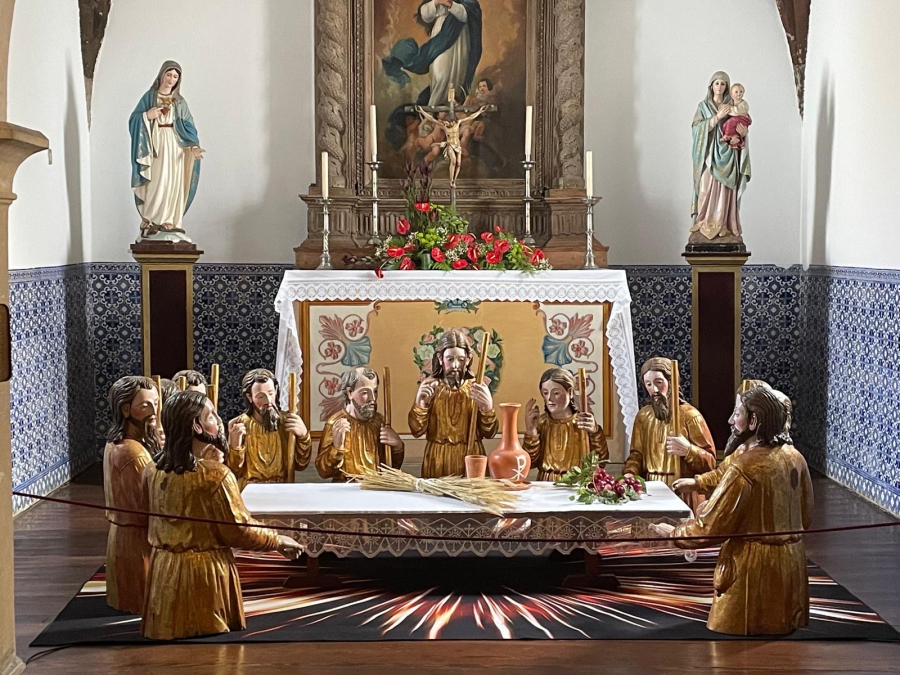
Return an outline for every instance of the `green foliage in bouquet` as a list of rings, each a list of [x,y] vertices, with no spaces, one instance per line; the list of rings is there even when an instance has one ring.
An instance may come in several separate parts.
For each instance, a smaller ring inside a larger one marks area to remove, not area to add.
[[[373,267],[380,276],[383,270],[510,270],[531,273],[550,269],[550,265],[541,249],[528,247],[498,226],[494,227],[493,232],[484,232],[477,237],[468,231],[469,223],[452,207],[431,203],[432,178],[430,165],[422,164],[417,170],[407,163],[407,175],[402,184],[406,206],[406,216],[398,220],[395,233],[382,239],[371,256],[344,259],[349,265]]]
[[[603,468],[609,460],[600,460],[596,453],[589,453],[582,458],[581,464],[573,467],[560,478],[554,485],[578,488],[576,494],[570,496],[570,500],[585,504],[599,502],[610,505],[620,504],[641,499],[646,492],[645,481],[639,477],[622,476],[616,479]]]

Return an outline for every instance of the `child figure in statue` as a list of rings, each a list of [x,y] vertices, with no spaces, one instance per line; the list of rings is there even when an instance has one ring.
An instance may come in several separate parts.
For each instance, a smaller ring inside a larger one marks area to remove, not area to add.
[[[723,134],[719,142],[728,143],[731,147],[740,148],[745,147],[745,139],[738,131],[738,126],[743,124],[745,135],[747,129],[752,123],[749,113],[749,105],[747,101],[743,99],[745,91],[743,85],[739,83],[736,83],[731,86],[730,91],[732,99],[732,104],[728,113],[728,117],[723,126]]]
[[[183,391],[167,400],[162,413],[162,422],[167,438],[166,445],[157,462],[146,467],[143,474],[144,509],[154,513],[184,516],[236,524],[226,525],[151,516],[149,524],[149,540],[152,550],[143,611],[142,634],[149,639],[166,640],[240,630],[245,627],[241,588],[232,548],[255,551],[277,551],[289,560],[298,557],[302,549],[297,542],[264,527],[245,527],[237,524],[257,524],[249,515],[240,495],[236,478],[221,461],[227,446],[223,426],[209,399],[200,392]],[[197,459],[213,456],[220,459]]]
[[[541,375],[539,386],[544,403],[544,412],[540,411],[534,397],[527,402],[525,413],[525,434],[522,447],[531,456],[532,464],[538,468],[538,481],[555,481],[574,466],[579,465],[583,456],[588,452],[596,453],[601,460],[609,460],[609,451],[604,431],[589,411],[578,411],[575,402],[576,379],[569,371],[559,368],[550,368]]]

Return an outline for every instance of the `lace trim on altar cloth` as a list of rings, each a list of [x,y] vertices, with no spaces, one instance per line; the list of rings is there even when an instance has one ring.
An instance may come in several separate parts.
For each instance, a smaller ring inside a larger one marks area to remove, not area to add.
[[[294,301],[355,300],[359,301],[462,300],[540,302],[611,303],[612,307],[607,325],[607,336],[614,383],[618,394],[626,431],[626,443],[630,445],[633,422],[639,408],[630,308],[631,298],[624,270],[554,270],[533,275],[511,272],[386,272],[381,280],[370,271],[324,271],[286,270],[274,303],[276,312],[280,314],[276,374],[280,382],[286,382],[288,372],[303,373],[303,362],[293,309]],[[287,390],[282,386],[282,403],[286,404]]]
[[[679,518],[638,516],[627,518],[584,514],[564,517],[556,516],[501,518],[486,514],[477,516],[406,516],[396,517],[351,515],[346,517],[333,515],[293,517],[278,516],[272,517],[263,514],[254,516],[267,525],[302,528],[290,534],[314,557],[326,551],[345,558],[352,553],[360,553],[370,558],[384,552],[397,557],[411,551],[423,556],[438,554],[456,556],[466,553],[482,557],[492,553],[500,553],[508,557],[525,553],[537,555],[557,551],[567,554],[577,549],[591,550],[640,551],[672,548],[672,542],[664,537],[657,542],[616,541],[629,538],[658,537],[648,526],[652,523],[666,523],[675,526],[681,522]],[[306,528],[342,531],[348,534],[333,535],[302,532]],[[407,535],[411,537],[379,537],[378,534]],[[419,539],[414,537],[446,537],[446,539]],[[477,541],[488,537],[497,541]]]

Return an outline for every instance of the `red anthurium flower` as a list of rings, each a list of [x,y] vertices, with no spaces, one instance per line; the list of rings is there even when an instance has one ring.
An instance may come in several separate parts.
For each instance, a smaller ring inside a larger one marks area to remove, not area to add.
[[[397,246],[390,246],[387,250],[388,257],[395,258],[402,256],[405,252],[403,247]]]
[[[405,257],[401,262],[399,268],[401,270],[412,270],[416,269],[415,265],[411,258]]]
[[[432,259],[436,262],[442,262],[446,259],[444,253],[439,247],[434,247],[431,251],[431,255]]]
[[[420,212],[425,213],[431,211],[432,207],[431,203],[425,202],[415,203],[415,209]]]
[[[533,250],[529,247],[524,245],[524,243],[520,242],[519,242],[522,248],[523,253],[527,255],[531,255]]]
[[[486,261],[491,264],[498,264],[502,258],[502,254],[496,251],[492,251],[487,253],[485,257]]]
[[[379,267],[374,270],[376,275],[379,279],[383,279],[384,275],[383,269]]]
[[[497,240],[494,244],[494,250],[502,254],[507,253],[510,249],[510,243],[506,240]]]
[[[494,228],[494,232],[498,234],[502,233],[503,230],[502,229],[499,225],[495,225]]]
[[[479,270],[481,269],[480,266],[474,263],[472,263],[471,268],[474,270]]]
[[[545,259],[545,255],[541,249],[535,249],[532,254],[530,261],[533,266],[537,264]]]
[[[470,246],[467,251],[467,255],[468,259],[474,263],[478,260],[478,249],[474,246]]]
[[[446,242],[446,248],[451,249],[457,246],[461,239],[460,235],[456,234],[448,235]]]
[[[454,269],[459,270],[464,269],[468,264],[465,259],[458,259],[452,262],[452,266]]]
[[[461,240],[468,244],[474,243],[473,242],[475,241],[475,237],[471,234],[466,234],[462,235]]]
[[[487,243],[491,243],[494,239],[494,235],[492,233],[486,232],[480,235],[481,239],[485,242]]]
[[[408,220],[400,218],[398,222],[397,227],[397,231],[401,236],[405,236],[409,231],[411,226]]]
[[[414,242],[410,241],[404,246],[404,250],[408,252],[415,250],[416,246]]]

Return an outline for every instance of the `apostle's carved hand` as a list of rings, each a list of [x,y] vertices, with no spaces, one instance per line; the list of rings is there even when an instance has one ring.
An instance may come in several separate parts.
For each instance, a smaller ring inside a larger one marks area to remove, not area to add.
[[[481,412],[484,413],[490,412],[493,408],[493,402],[492,397],[488,388],[486,385],[478,383],[472,383],[470,391],[470,396],[475,402]]]
[[[540,419],[540,411],[535,399],[531,398],[526,404],[525,413],[525,430],[527,435],[532,436],[538,436],[538,427]]]
[[[162,114],[162,107],[153,107],[146,112],[147,118],[152,121],[158,119]]]
[[[303,552],[302,546],[295,540],[287,536],[279,535],[277,552],[287,559],[297,559]]]
[[[308,430],[302,419],[297,415],[293,413],[284,413],[284,424],[285,430],[299,438],[306,436]]]
[[[399,435],[390,426],[382,425],[380,433],[380,442],[386,446],[395,447],[402,445],[402,441]]]
[[[233,448],[239,448],[243,446],[244,438],[246,434],[246,427],[239,416],[230,421],[228,426],[229,442],[229,446]]]
[[[438,384],[437,380],[430,378],[426,378],[419,386],[416,397],[416,406],[423,408],[429,408],[436,392]]]
[[[591,434],[597,433],[598,426],[594,417],[590,412],[581,412],[576,417],[576,426],[580,429],[584,430]]]
[[[674,529],[675,529],[673,525],[665,523],[652,523],[648,526],[652,531],[661,537],[668,538],[672,533]]]
[[[666,449],[667,453],[683,457],[687,455],[690,449],[690,443],[684,436],[678,435],[680,436],[669,436],[666,441]]]
[[[336,420],[332,428],[333,442],[333,447],[337,449],[343,449],[346,435],[350,428],[350,422],[345,418],[341,418]]]
[[[672,486],[675,491],[680,494],[696,492],[699,488],[697,480],[693,478],[683,478],[675,481]]]

